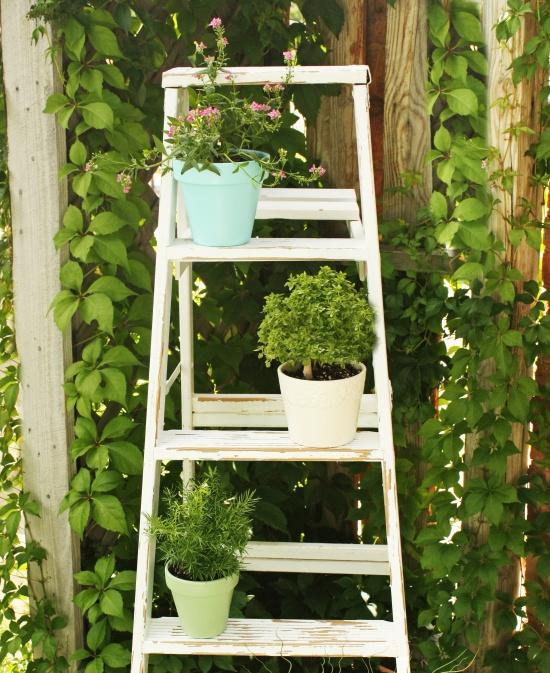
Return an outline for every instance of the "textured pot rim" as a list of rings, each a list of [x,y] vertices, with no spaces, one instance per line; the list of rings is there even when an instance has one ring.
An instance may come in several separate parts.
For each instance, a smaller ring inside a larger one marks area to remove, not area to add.
[[[253,158],[242,161],[234,161],[216,162],[212,162],[212,165],[221,167],[226,166],[229,164],[239,165],[243,165],[257,161]],[[248,149],[243,151],[245,151],[258,156],[258,158],[268,159],[270,157],[269,153],[259,150],[250,150]],[[172,167],[175,161],[180,164],[184,163],[184,159],[172,158]],[[187,170],[198,170],[193,167],[193,168]],[[185,175],[181,172],[180,170],[180,175]],[[203,172],[202,170],[197,172]]]
[[[277,371],[279,375],[287,378],[298,384],[311,384],[332,385],[336,385],[351,381],[358,377],[362,376],[365,371],[366,373],[366,368],[364,364],[360,362],[350,362],[349,364],[360,369],[355,375],[345,378],[330,380],[318,380],[298,379],[285,373],[284,368],[291,363],[291,361],[287,361],[278,366]]]
[[[165,572],[166,576],[170,576],[171,579],[182,586],[195,587],[204,587],[215,588],[216,585],[222,585],[230,582],[235,579],[234,587],[238,581],[240,573],[238,573],[213,580],[189,580],[178,577],[170,572],[168,564],[165,564]]]

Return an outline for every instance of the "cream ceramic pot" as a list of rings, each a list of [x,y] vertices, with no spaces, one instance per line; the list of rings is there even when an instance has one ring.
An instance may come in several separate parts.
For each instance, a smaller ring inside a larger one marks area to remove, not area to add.
[[[309,447],[324,448],[341,446],[351,441],[356,434],[360,404],[365,384],[366,368],[362,363],[353,363],[360,371],[354,376],[344,379],[328,381],[314,381],[294,378],[285,374],[284,370],[289,368],[289,363],[284,363],[277,369],[284,408],[286,414],[290,438],[298,444]]]

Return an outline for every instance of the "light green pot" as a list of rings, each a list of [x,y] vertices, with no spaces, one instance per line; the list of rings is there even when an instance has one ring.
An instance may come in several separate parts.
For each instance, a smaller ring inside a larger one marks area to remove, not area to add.
[[[239,579],[238,574],[212,581],[193,581],[181,579],[172,575],[166,565],[165,570],[165,578],[167,586],[171,590],[182,628],[186,635],[197,638],[212,638],[223,632],[226,628],[233,591]]]

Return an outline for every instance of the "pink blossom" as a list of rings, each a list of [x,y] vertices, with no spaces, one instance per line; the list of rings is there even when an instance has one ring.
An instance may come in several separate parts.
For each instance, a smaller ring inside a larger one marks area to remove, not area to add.
[[[200,41],[202,42],[195,42],[195,46],[197,51],[199,52],[203,52],[207,47],[207,46],[204,42]]]
[[[93,163],[92,161],[88,161],[85,165],[84,167],[84,171],[86,172],[90,172],[94,167]]]
[[[118,175],[117,173],[116,180],[119,184],[120,183],[122,182],[124,178],[124,174],[123,173],[119,173]]]
[[[173,125],[172,125],[168,128],[167,135],[170,139],[171,138],[175,135],[176,129],[177,128]]]
[[[186,117],[186,121],[190,123],[194,121],[194,120],[197,115],[197,111],[195,110],[190,110]]]
[[[295,58],[296,54],[295,50],[287,50],[283,52],[283,58],[285,62],[285,63],[289,63],[293,61]]]
[[[219,44],[220,42],[223,46],[227,46],[229,42],[228,43],[228,39],[224,36],[225,37],[221,37],[218,41]]]
[[[131,188],[131,185],[129,184],[125,184],[123,187],[123,192],[125,193],[129,193]]]
[[[326,174],[326,170],[325,168],[321,166],[317,166],[314,164],[312,164],[309,169],[309,173],[316,174],[320,177],[321,177]]]
[[[201,109],[197,112],[200,117],[210,117],[219,114],[219,109],[215,107],[211,106],[209,106],[209,107]]]
[[[251,105],[250,103],[250,108],[255,112],[269,112],[271,109],[269,105],[263,103],[259,103],[255,101],[252,101]]]
[[[279,118],[281,115],[280,111],[275,109],[273,109],[268,112],[267,116],[271,118],[270,119],[274,120]]]
[[[272,172],[272,176],[276,177],[280,179],[283,179],[287,177],[287,174],[282,170],[277,171],[279,172]]]
[[[213,63],[214,59],[214,56],[205,56],[204,59],[207,64],[209,64]]]
[[[218,17],[214,17],[208,25],[208,26],[213,28],[214,29],[220,28],[222,26],[222,22],[221,18]]]
[[[268,83],[264,85],[263,89],[266,93],[273,92],[279,92],[284,90],[284,85],[279,83],[273,84]]]

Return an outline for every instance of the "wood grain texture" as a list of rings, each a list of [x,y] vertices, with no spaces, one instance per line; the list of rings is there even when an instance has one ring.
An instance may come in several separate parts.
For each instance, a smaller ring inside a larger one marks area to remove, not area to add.
[[[328,170],[327,183],[335,187],[358,187],[358,171],[356,145],[354,127],[353,106],[350,87],[342,87],[339,96],[324,96],[315,123],[308,126],[308,147],[311,157],[319,161]],[[345,22],[337,39],[327,28],[322,31],[328,48],[327,64],[334,65],[365,64],[366,26],[366,6],[363,0],[344,0],[341,4],[345,14]]]
[[[45,54],[47,43],[45,39],[35,46],[31,44],[32,23],[25,17],[32,4],[30,0],[14,3],[9,0],[1,0],[2,50],[8,126],[8,162],[14,249],[13,274],[16,342],[21,364],[22,451],[25,489],[41,504],[40,518],[30,517],[29,525],[32,539],[46,549],[47,557],[39,570],[34,564],[28,569],[32,611],[36,599],[42,595],[39,577],[45,576],[44,587],[56,610],[68,618],[68,626],[59,633],[60,654],[67,656],[81,644],[82,618],[73,603],[74,590],[73,575],[79,568],[79,543],[69,527],[67,515],[58,515],[59,503],[68,490],[72,471],[68,448],[72,421],[66,415],[63,388],[65,367],[71,362],[71,333],[60,334],[48,306],[60,288],[59,271],[65,256],[54,249],[53,238],[59,227],[67,201],[66,181],[59,181],[59,167],[66,162],[65,138],[54,117],[42,113],[48,96],[59,89],[55,65]]]
[[[422,0],[409,0],[405,2],[397,2],[394,7],[388,6],[387,15],[384,117],[384,200],[383,210],[385,218],[401,218],[410,223],[415,223],[417,210],[428,203],[432,189],[431,168],[425,161],[426,154],[430,147],[430,121],[427,111],[425,90],[427,78],[427,25],[426,2]],[[401,174],[407,171],[420,174],[423,183],[413,188],[411,194],[402,194],[388,191],[402,184]]]
[[[229,619],[227,630],[215,639],[198,639],[189,637],[184,634],[177,618],[152,619],[148,626],[143,651],[150,653],[276,656],[344,657],[399,656],[406,652],[406,644],[397,636],[395,626],[392,622],[380,620],[326,620],[322,621],[302,620]]]
[[[194,396],[192,407],[193,418],[192,427],[201,428],[286,428],[287,424],[285,412],[280,394],[253,395],[240,394],[201,394]],[[377,403],[375,395],[362,395],[358,423],[358,428],[377,428]]]
[[[542,84],[542,71],[537,72],[532,80],[514,86],[509,70],[511,61],[522,53],[524,46],[535,31],[533,19],[528,14],[522,21],[521,28],[505,47],[496,40],[494,27],[507,9],[507,0],[487,0],[482,5],[482,15],[488,55],[488,144],[496,149],[488,168],[489,174],[494,170],[510,169],[516,173],[511,195],[498,185],[493,186],[493,194],[499,201],[491,215],[488,225],[505,246],[505,260],[513,267],[521,271],[526,280],[539,278],[539,252],[523,244],[514,249],[509,242],[510,219],[522,213],[522,199],[528,199],[534,206],[538,218],[542,219],[542,191],[530,182],[533,163],[525,153],[533,137],[523,134],[516,138],[505,130],[519,123],[538,130],[540,123],[537,96]],[[482,673],[489,669],[483,665],[484,652],[493,647],[504,647],[506,634],[499,631],[495,619],[501,603],[493,602],[488,605],[488,614],[482,625],[481,646],[472,668],[473,673]],[[509,457],[507,462],[506,479],[508,483],[516,484],[519,476],[526,472],[529,458],[528,427],[516,422],[512,426],[512,440],[521,452]],[[500,571],[497,588],[512,600],[519,595],[521,579],[520,561],[511,563]],[[482,545],[487,539],[490,527],[475,520],[467,525],[477,533],[477,542]],[[471,457],[480,439],[476,434],[466,437],[466,455]],[[518,304],[512,320],[512,327],[517,330],[519,321],[529,307]],[[518,376],[532,376],[518,350]],[[483,379],[491,376],[495,366],[489,361],[479,376]],[[473,468],[465,473],[465,483],[479,475],[479,469]],[[516,285],[521,292],[522,282]]]
[[[332,84],[336,83],[349,84],[365,84],[367,80],[367,68],[363,65],[356,65],[355,67],[321,66],[294,66],[293,71],[292,84]],[[287,68],[283,66],[263,66],[261,67],[227,67],[218,76],[216,83],[220,85],[230,85],[232,81],[227,79],[228,74],[232,75],[234,83],[242,85],[249,85],[284,82],[287,76]],[[166,71],[162,77],[163,87],[175,88],[182,87],[198,87],[202,86],[200,74],[203,70],[187,67],[181,67]]]
[[[240,461],[254,460],[261,461],[362,461],[381,461],[386,457],[386,453],[381,446],[378,432],[364,431],[358,432],[353,440],[345,446],[329,448],[311,448],[301,446],[291,441],[287,431],[259,430],[190,430],[170,430],[161,432],[154,451],[155,460],[185,460]]]

